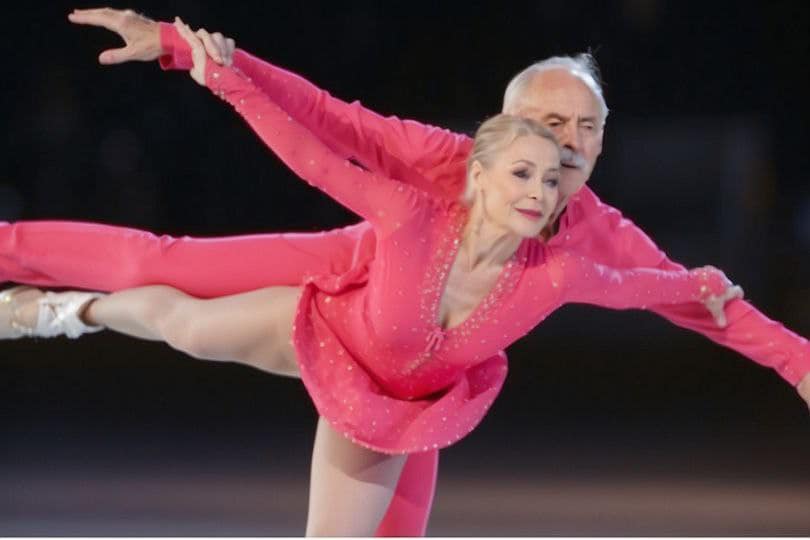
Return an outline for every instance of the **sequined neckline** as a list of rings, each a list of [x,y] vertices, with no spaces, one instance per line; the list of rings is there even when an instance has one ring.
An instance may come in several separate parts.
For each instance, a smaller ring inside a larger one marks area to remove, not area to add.
[[[422,307],[422,319],[432,330],[431,339],[435,341],[433,334],[441,334],[445,336],[458,335],[467,336],[478,328],[501,297],[513,290],[520,273],[521,262],[525,261],[525,239],[501,270],[492,288],[463,321],[452,327],[443,328],[440,323],[439,316],[442,297],[445,291],[450,270],[460,248],[461,236],[468,212],[464,209],[456,206],[451,211],[448,224],[425,276],[426,281],[421,301]]]

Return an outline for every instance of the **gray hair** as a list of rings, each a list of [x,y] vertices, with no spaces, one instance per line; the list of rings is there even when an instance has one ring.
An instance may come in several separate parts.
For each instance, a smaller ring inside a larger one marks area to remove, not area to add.
[[[598,65],[591,53],[581,53],[574,56],[554,56],[533,64],[514,76],[507,86],[503,101],[503,112],[512,111],[515,105],[520,99],[522,94],[535,75],[553,69],[565,69],[585,83],[597,99],[601,110],[601,118],[603,126],[607,117],[609,110],[603,95],[602,84]]]

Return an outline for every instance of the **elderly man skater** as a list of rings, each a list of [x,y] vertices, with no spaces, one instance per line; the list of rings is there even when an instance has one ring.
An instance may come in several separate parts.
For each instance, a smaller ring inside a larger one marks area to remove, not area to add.
[[[46,285],[112,290],[158,282],[176,287],[198,296],[215,296],[262,288],[262,266],[268,267],[286,246],[267,245],[278,240],[257,236],[216,239],[167,238],[113,227],[89,230],[67,224],[23,223],[0,228],[0,279]],[[587,54],[574,57],[554,57],[531,66],[511,80],[504,97],[503,112],[535,119],[551,129],[565,150],[559,202],[552,226],[545,233],[548,242],[566,246],[612,267],[684,268],[668,259],[640,229],[602,201],[585,185],[602,150],[605,122],[608,112],[594,62]],[[370,169],[432,191],[450,190],[463,173],[470,142],[467,137],[410,121],[381,117],[356,103],[345,104],[297,76],[235,48],[233,40],[201,30],[197,34],[216,63],[234,64],[292,116],[335,150]],[[797,388],[801,397],[810,404],[810,345],[739,298],[739,288],[732,288],[707,311],[695,303],[649,308],[679,326],[691,329],[772,369]],[[155,22],[133,12],[105,9],[76,10],[68,16],[73,23],[104,27],[121,35],[126,46],[102,52],[98,61],[106,65],[159,59],[164,69],[190,69],[191,53],[172,25]],[[437,456],[435,452],[411,455],[378,534],[423,534],[435,484]],[[293,257],[303,252],[318,254],[302,261],[301,272],[314,271],[325,262],[338,267],[353,258],[373,256],[373,232],[363,223],[318,235],[289,235],[285,241]],[[65,267],[64,260],[35,260],[26,256],[42,245],[61,245],[54,238],[94,234],[93,251],[72,255],[88,262],[82,270]],[[100,260],[103,244],[115,245],[113,251],[122,255],[128,266],[127,272],[111,272],[119,261]],[[199,261],[219,261],[215,264],[199,265]]]

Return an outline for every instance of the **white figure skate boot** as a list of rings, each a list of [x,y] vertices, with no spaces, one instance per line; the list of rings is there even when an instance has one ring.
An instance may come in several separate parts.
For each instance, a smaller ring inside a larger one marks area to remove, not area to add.
[[[0,339],[15,339],[23,337],[52,337],[64,335],[70,338],[76,338],[86,333],[96,332],[103,330],[104,326],[90,326],[81,321],[79,314],[89,302],[105,295],[99,293],[80,292],[72,291],[59,293],[47,292],[37,300],[38,310],[36,326],[32,328],[19,322],[18,312],[19,308],[15,300],[16,294],[31,288],[22,286],[13,288],[0,292]]]

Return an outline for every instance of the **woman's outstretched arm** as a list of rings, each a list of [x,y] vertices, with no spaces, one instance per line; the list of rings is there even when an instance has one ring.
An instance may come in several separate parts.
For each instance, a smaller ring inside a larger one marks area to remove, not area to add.
[[[232,65],[244,74],[275,103],[340,156],[354,160],[371,171],[415,186],[434,195],[456,199],[462,192],[466,162],[472,143],[469,137],[441,128],[394,116],[383,116],[365,107],[358,100],[348,103],[332,95],[301,76],[252,55],[241,49],[234,49],[232,56]],[[171,24],[160,23],[161,48],[163,52],[160,61],[162,69],[190,70],[193,64],[188,44]],[[200,29],[197,33],[209,53],[218,49],[210,34]]]
[[[412,218],[426,203],[428,195],[413,187],[364,169],[337,154],[254,85],[251,80],[235,68],[217,65],[209,60],[202,42],[179,18],[176,25],[185,39],[191,43],[195,65],[190,74],[195,81],[208,88],[217,96],[231,104],[234,108],[288,167],[301,178],[370,222],[378,235],[391,232]]]

